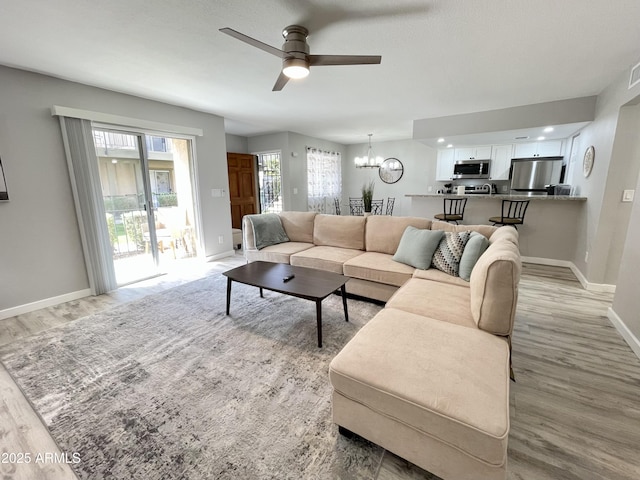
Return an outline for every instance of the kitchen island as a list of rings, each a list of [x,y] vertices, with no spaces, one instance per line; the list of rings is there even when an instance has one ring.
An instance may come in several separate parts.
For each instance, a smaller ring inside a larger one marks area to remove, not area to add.
[[[544,260],[559,261],[576,261],[573,257],[579,239],[586,238],[584,230],[585,226],[584,216],[586,211],[586,197],[558,195],[536,195],[532,196],[500,194],[406,194],[411,200],[409,215],[433,219],[435,214],[444,212],[444,198],[468,198],[462,224],[491,224],[488,218],[500,215],[502,200],[530,200],[523,225],[518,226],[521,253],[525,260],[547,263]]]

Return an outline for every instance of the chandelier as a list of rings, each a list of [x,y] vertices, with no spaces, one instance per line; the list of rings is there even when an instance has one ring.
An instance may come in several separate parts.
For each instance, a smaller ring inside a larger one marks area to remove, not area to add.
[[[365,156],[361,157],[355,157],[355,164],[356,168],[379,168],[382,163],[384,159],[379,156],[375,156],[372,147],[371,142],[371,138],[373,134],[368,134],[369,138],[369,142],[367,152]]]

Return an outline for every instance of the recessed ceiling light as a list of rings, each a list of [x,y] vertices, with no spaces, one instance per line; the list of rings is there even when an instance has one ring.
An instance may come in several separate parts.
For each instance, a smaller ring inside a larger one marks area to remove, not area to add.
[[[451,148],[454,146],[452,144],[448,144],[447,147],[447,148]]]
[[[443,138],[438,138],[437,142],[440,143],[444,142],[446,140]]]
[[[554,131],[554,128],[550,126],[544,129],[544,132],[547,133]]]
[[[537,140],[542,141],[540,140],[545,140],[545,137],[544,136],[541,136],[537,137]]]

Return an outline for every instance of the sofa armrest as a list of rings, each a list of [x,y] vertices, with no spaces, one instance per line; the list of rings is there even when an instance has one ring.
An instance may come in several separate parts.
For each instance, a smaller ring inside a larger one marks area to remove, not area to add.
[[[243,248],[244,251],[251,250],[257,250],[255,244],[255,240],[252,223],[245,215],[242,220],[242,226]]]
[[[470,279],[470,290],[471,310],[474,320],[480,329],[498,335],[508,336],[512,332],[518,296],[518,288],[522,267],[520,253],[517,245],[511,241],[503,239],[492,243],[486,251],[481,255],[473,269]]]

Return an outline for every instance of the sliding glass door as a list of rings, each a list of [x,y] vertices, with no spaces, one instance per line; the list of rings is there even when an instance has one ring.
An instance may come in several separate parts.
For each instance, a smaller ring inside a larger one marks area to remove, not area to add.
[[[158,274],[158,260],[157,235],[150,202],[151,192],[145,153],[143,136],[139,134],[118,132],[93,128],[94,142],[98,158],[100,178],[108,231],[113,252],[113,258],[117,284],[122,285],[153,276]]]
[[[99,165],[100,179],[108,229],[113,252],[113,261],[118,285],[130,283],[168,271],[182,260],[196,256],[198,245],[195,224],[195,206],[192,182],[192,147],[190,139],[141,134],[94,127],[93,134]]]

